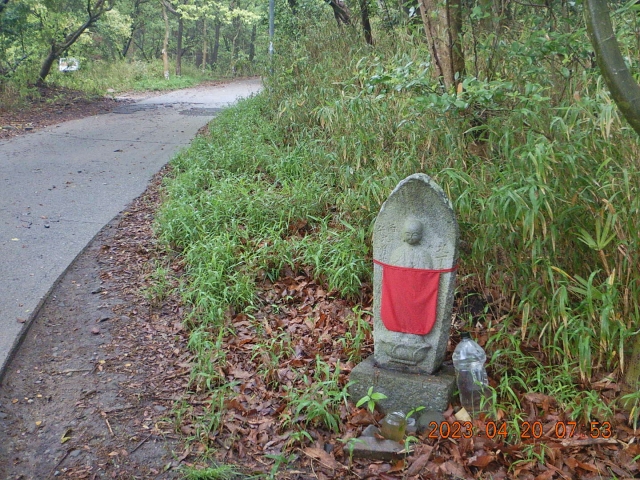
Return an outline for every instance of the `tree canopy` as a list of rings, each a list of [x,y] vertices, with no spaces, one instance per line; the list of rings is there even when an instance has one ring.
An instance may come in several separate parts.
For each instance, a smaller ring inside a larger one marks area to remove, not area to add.
[[[123,58],[138,59],[148,62],[160,57],[166,32],[169,53],[174,59],[185,56],[203,68],[216,68],[234,71],[248,70],[249,58],[255,60],[256,44],[265,42],[266,34],[262,27],[266,24],[266,8],[256,1],[171,0],[25,0],[19,2],[0,0],[0,83],[12,78],[33,83],[46,81],[53,65],[58,58],[68,55],[79,58],[83,64],[99,61],[117,61]],[[164,7],[170,15],[165,25],[162,12]]]

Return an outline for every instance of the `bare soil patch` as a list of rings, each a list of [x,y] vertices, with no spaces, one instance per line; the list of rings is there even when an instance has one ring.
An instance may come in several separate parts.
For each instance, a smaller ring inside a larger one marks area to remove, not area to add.
[[[90,95],[83,92],[51,86],[37,88],[38,93],[8,108],[0,106],[0,140],[36,131],[41,128],[71,120],[110,112],[117,106],[134,101],[134,99],[115,98]]]

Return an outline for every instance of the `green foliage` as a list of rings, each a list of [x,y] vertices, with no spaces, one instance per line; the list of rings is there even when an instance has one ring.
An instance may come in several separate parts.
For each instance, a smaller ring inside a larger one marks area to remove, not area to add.
[[[347,223],[348,211],[330,211],[327,187],[335,181],[331,171],[321,171],[311,175],[301,166],[308,162],[305,151],[290,151],[284,156],[276,156],[274,148],[279,136],[263,113],[265,98],[260,97],[241,102],[236,108],[223,112],[212,125],[209,136],[195,141],[191,147],[173,160],[173,178],[168,181],[166,192],[168,200],[157,214],[157,231],[161,242],[181,252],[188,266],[182,295],[193,308],[186,322],[192,329],[189,345],[195,356],[191,387],[197,391],[212,391],[215,398],[202,420],[203,432],[216,431],[222,423],[225,410],[223,399],[233,395],[220,372],[227,365],[223,340],[230,332],[227,321],[229,310],[251,314],[259,304],[255,294],[257,279],[266,277],[276,282],[284,268],[300,271],[309,267],[319,280],[341,289],[344,295],[359,296],[362,277],[367,274],[361,255],[366,249],[363,235]],[[282,414],[282,422],[295,430],[289,441],[303,443],[309,440],[308,429],[321,427],[338,432],[340,405],[344,408],[347,396],[345,387],[340,380],[339,365],[333,368],[318,358],[309,372],[300,372],[302,387],[281,382],[278,372],[284,360],[295,356],[290,336],[284,332],[275,332],[258,344],[253,353],[253,360],[261,365],[260,373],[269,389],[279,390],[287,405]],[[356,356],[369,330],[359,309],[348,322],[350,337],[344,339],[346,349]],[[304,234],[297,233],[293,225],[305,225]],[[359,273],[342,276],[346,266]]]
[[[152,306],[155,307],[162,305],[163,300],[170,294],[171,290],[168,278],[168,270],[164,267],[160,265],[156,265],[156,269],[150,274],[148,281],[149,285],[146,287],[145,296]]]
[[[454,203],[464,242],[459,280],[461,291],[490,292],[495,302],[481,317],[489,337],[490,375],[496,381],[488,407],[495,418],[508,413],[511,441],[518,441],[525,393],[534,392],[553,397],[573,420],[585,422],[612,416],[610,403],[591,390],[589,385],[625,365],[625,343],[640,327],[640,295],[638,218],[640,174],[634,163],[640,151],[636,137],[622,121],[591,62],[588,44],[577,13],[572,10],[561,16],[550,16],[513,6],[503,27],[480,33],[468,66],[470,72],[456,92],[445,92],[433,75],[428,46],[405,30],[379,36],[374,50],[364,45],[347,30],[315,29],[312,23],[284,16],[292,35],[279,42],[264,93],[218,116],[207,139],[200,139],[174,161],[174,178],[167,183],[167,201],[158,215],[158,234],[165,244],[179,251],[187,259],[188,271],[183,296],[194,308],[188,322],[207,354],[197,355],[196,384],[205,389],[224,380],[208,365],[229,309],[249,315],[258,305],[254,287],[259,279],[277,280],[285,270],[309,273],[342,296],[358,299],[371,278],[371,229],[379,207],[400,179],[417,171],[426,172],[440,184]],[[254,353],[271,388],[286,390],[287,406],[282,420],[292,425],[302,415],[297,441],[306,442],[311,427],[339,428],[335,407],[345,399],[331,371],[317,378],[305,372],[306,389],[285,387],[277,377],[278,359],[292,356],[291,339],[280,331],[269,338]],[[343,340],[353,361],[368,332],[357,311]],[[618,17],[624,51],[632,53],[631,24]],[[372,389],[357,404],[373,409],[380,394]],[[544,458],[545,450],[530,450],[528,459]],[[299,42],[288,41],[301,31]],[[295,228],[304,223],[304,234]]]
[[[192,87],[206,80],[210,77],[192,66],[183,66],[183,76],[171,76],[169,80],[165,80],[162,75],[162,61],[156,61],[151,62],[118,60],[115,61],[98,61],[82,63],[79,71],[68,73],[53,71],[49,77],[50,81],[67,88],[78,89],[97,94],[103,95],[112,89],[115,93],[130,91],[161,91]]]
[[[366,404],[368,409],[373,413],[375,409],[375,406],[378,401],[386,399],[387,397],[386,395],[380,392],[374,392],[373,387],[369,387],[367,394],[363,397],[356,403],[356,407],[360,407]]]
[[[111,0],[103,5],[114,6],[105,12],[68,47],[58,51],[72,32],[76,31],[87,19],[87,6],[95,6],[97,2],[30,0],[18,2],[10,1],[0,13],[0,92],[8,90],[6,97],[11,98],[17,92],[22,96],[28,95],[27,87],[37,80],[41,65],[55,43],[57,57],[74,57],[80,61],[79,71],[63,74],[57,71],[57,58],[55,58],[49,82],[102,94],[108,89],[163,90],[191,86],[202,77],[213,78],[241,75],[251,75],[261,71],[266,61],[267,33],[263,27],[267,14],[266,7],[257,3],[249,3],[240,8],[233,2],[215,1],[188,1],[176,6],[183,19],[182,58],[182,76],[163,83],[163,71],[156,66],[160,57],[164,32],[164,25],[159,2]],[[174,61],[177,48],[178,14],[171,14],[169,54]],[[202,65],[204,50],[207,50],[207,65]]]
[[[423,406],[419,406],[417,407],[412,409],[406,414],[406,418],[408,419],[417,413],[421,412],[421,411],[425,410],[425,407]]]
[[[236,466],[230,465],[221,465],[214,467],[210,467],[202,469],[198,469],[191,467],[184,468],[184,472],[186,480],[231,480],[235,478],[239,478],[241,476]]]
[[[189,152],[175,159],[176,179],[167,191],[171,199],[158,213],[159,236],[170,246],[182,250],[192,269],[193,279],[186,297],[213,322],[219,322],[228,304],[239,310],[253,303],[254,273],[258,269],[274,280],[285,265],[296,268],[302,264],[311,266],[318,277],[347,296],[358,296],[362,277],[368,273],[361,255],[366,248],[364,235],[339,218],[338,212],[330,214],[326,200],[326,184],[333,181],[329,172],[320,172],[312,179],[298,168],[301,152],[292,152],[283,158],[274,160],[272,142],[277,136],[270,124],[260,117],[258,106],[264,99],[246,102],[235,111],[219,116],[210,141],[198,140]],[[298,222],[307,222],[312,233],[302,237],[290,234],[290,226]],[[349,230],[349,237],[340,233]]]
[[[409,435],[405,438],[404,443],[404,451],[407,452],[411,452],[412,450],[411,445],[420,443],[420,439],[412,435]]]
[[[282,469],[286,469],[288,465],[296,460],[296,454],[285,455],[287,454],[268,454],[264,456],[269,459],[275,461],[272,467],[269,475],[267,478],[270,480],[276,480],[278,472],[282,471]]]
[[[230,24],[235,20],[244,20],[250,23],[258,21],[260,17],[249,9],[236,8],[233,4],[228,5],[223,2],[211,0],[197,0],[182,4],[177,6],[176,10],[182,14],[183,18],[190,20],[197,20],[206,18],[215,19],[225,24]]]
[[[304,377],[305,388],[299,389],[285,386],[286,398],[290,408],[282,417],[282,428],[298,427],[299,419],[303,418],[302,426],[315,425],[322,425],[335,433],[339,433],[339,408],[341,403],[347,405],[347,386],[341,387],[339,379],[340,373],[339,363],[334,369],[317,357],[313,378]],[[301,438],[312,440],[311,436],[302,430],[303,434]]]
[[[524,341],[539,339],[545,361],[559,365],[553,391],[580,417],[603,407],[603,401],[575,394],[581,385],[587,385],[594,376],[613,371],[624,359],[624,342],[638,327],[638,276],[633,267],[638,255],[636,200],[634,192],[640,180],[632,161],[638,154],[637,140],[620,120],[594,69],[590,69],[589,47],[582,26],[570,20],[554,30],[516,28],[496,32],[490,40],[477,45],[476,74],[463,79],[459,93],[444,92],[431,76],[429,54],[421,45],[397,48],[381,39],[372,53],[340,36],[329,37],[336,50],[320,52],[312,39],[305,49],[291,49],[268,81],[270,99],[290,148],[319,152],[317,168],[337,171],[335,200],[338,205],[349,205],[349,223],[369,238],[372,215],[398,179],[416,171],[426,171],[441,184],[454,202],[470,252],[464,255],[464,287],[479,291],[490,289],[514,306],[494,329],[498,329],[490,344],[508,358],[514,358],[514,337]],[[513,365],[495,372],[501,380],[495,398],[515,403],[523,391],[545,388],[542,382],[532,387],[528,377],[541,369],[537,362],[522,361],[515,372]]]
[[[172,90],[191,87],[198,83],[196,79],[188,76],[171,76],[168,80],[156,78],[149,79],[149,78],[138,81],[133,86],[135,90],[148,91],[153,91]]]
[[[339,341],[343,346],[344,351],[348,356],[348,360],[355,363],[359,363],[363,359],[362,355],[364,350],[365,344],[370,335],[372,328],[369,322],[362,316],[367,315],[372,316],[371,312],[362,311],[358,306],[353,309],[353,315],[348,316],[345,320],[347,330],[344,335]]]

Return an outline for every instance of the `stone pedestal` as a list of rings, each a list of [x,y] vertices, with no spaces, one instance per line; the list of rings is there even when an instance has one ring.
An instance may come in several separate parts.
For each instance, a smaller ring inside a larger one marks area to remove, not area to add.
[[[375,460],[390,461],[396,461],[405,457],[409,454],[405,449],[404,445],[394,441],[388,440],[383,440],[372,437],[362,436],[354,443],[352,452],[353,458],[363,458]]]
[[[454,391],[456,382],[454,368],[450,365],[444,365],[432,375],[425,374],[407,373],[378,367],[375,363],[374,357],[372,355],[354,368],[350,374],[349,379],[352,383],[348,390],[352,400],[355,404],[363,397],[367,395],[369,388],[373,386],[373,391],[382,393],[388,397],[375,403],[383,413],[398,411],[406,413],[418,407],[422,406],[429,410],[441,412],[446,410]]]

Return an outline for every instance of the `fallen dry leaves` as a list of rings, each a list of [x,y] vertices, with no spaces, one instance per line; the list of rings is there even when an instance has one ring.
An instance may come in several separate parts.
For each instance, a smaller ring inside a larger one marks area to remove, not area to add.
[[[280,471],[278,478],[304,478],[312,474],[320,478],[517,478],[536,480],[550,479],[599,478],[613,474],[629,479],[640,473],[639,464],[635,461],[636,433],[624,425],[625,417],[616,417],[616,425],[621,427],[612,438],[592,438],[584,426],[577,425],[572,437],[560,438],[561,426],[568,431],[568,418],[551,396],[533,392],[523,392],[521,402],[531,408],[525,424],[521,425],[522,438],[515,444],[505,443],[512,433],[505,417],[493,422],[488,419],[474,421],[474,433],[471,438],[453,437],[449,438],[427,431],[419,435],[420,443],[408,459],[393,463],[375,462],[350,458],[345,445],[349,439],[357,437],[364,427],[380,419],[366,410],[355,408],[353,404],[339,409],[339,431],[334,433],[318,422],[309,421],[308,413],[291,411],[296,404],[286,397],[291,390],[313,390],[313,383],[304,381],[314,377],[319,358],[339,375],[339,386],[345,386],[352,364],[341,340],[347,335],[354,306],[326,291],[306,275],[296,275],[290,271],[275,283],[264,281],[260,294],[262,308],[249,319],[245,314],[230,315],[231,333],[224,338],[227,365],[221,368],[225,382],[235,382],[220,427],[203,441],[214,449],[219,461],[244,465],[254,471],[271,464],[265,455],[293,454],[297,460],[285,470]],[[199,405],[192,410],[191,422],[197,423],[208,416],[207,393],[198,394]],[[291,348],[286,350],[267,341],[284,337],[290,340]],[[458,422],[451,407],[444,415],[449,426]],[[370,334],[362,350],[363,358],[372,353]],[[370,289],[363,292],[365,301],[360,307],[365,312],[370,305]],[[296,436],[303,429],[310,437]],[[271,356],[275,351],[277,362]]]
[[[182,322],[188,309],[175,293],[155,303],[140,294],[150,284],[151,264],[165,254],[155,245],[151,225],[159,200],[157,194],[137,202],[122,218],[122,233],[113,244],[103,246],[102,259],[109,267],[103,274],[119,287],[123,302],[115,313],[147,319],[114,341],[114,354],[103,367],[123,373],[145,372],[147,385],[128,384],[130,391],[138,388],[153,389],[159,406],[176,405],[180,413],[170,421],[158,421],[155,412],[144,412],[139,421],[143,426],[167,433],[176,431],[191,439],[178,460],[193,467],[208,465],[202,454],[215,461],[237,465],[249,473],[275,471],[281,479],[448,478],[596,479],[605,477],[632,478],[640,475],[636,432],[628,427],[622,414],[613,419],[611,439],[591,438],[586,427],[579,424],[572,438],[557,438],[555,426],[569,419],[552,397],[532,392],[521,392],[521,402],[528,407],[528,425],[540,424],[540,434],[509,445],[499,431],[506,418],[499,419],[490,431],[490,420],[475,420],[472,438],[445,438],[427,431],[419,435],[413,453],[404,460],[391,463],[350,458],[346,443],[381,418],[351,403],[335,402],[328,410],[337,423],[334,432],[309,408],[301,407],[300,398],[306,395],[321,403],[328,397],[323,385],[344,388],[356,354],[363,358],[372,353],[371,332],[358,332],[354,316],[354,307],[365,313],[371,306],[371,286],[363,287],[362,302],[357,306],[337,297],[311,278],[308,272],[285,270],[278,282],[262,281],[256,303],[258,309],[248,313],[228,310],[222,338],[223,362],[213,355],[209,379],[191,379],[195,354],[186,348],[189,333]],[[177,256],[171,260],[172,285],[177,285],[185,265]],[[350,351],[346,336],[364,335],[359,352]],[[457,421],[452,407],[443,415],[451,426]],[[610,382],[602,382],[598,387],[613,392]],[[362,318],[370,324],[371,320],[366,312]],[[509,426],[501,431],[510,435]]]
[[[8,110],[0,104],[0,140],[36,131],[41,128],[79,118],[106,113],[128,101],[124,100],[117,100],[107,97],[90,96],[85,93],[51,85],[38,88],[30,97],[20,100]]]

